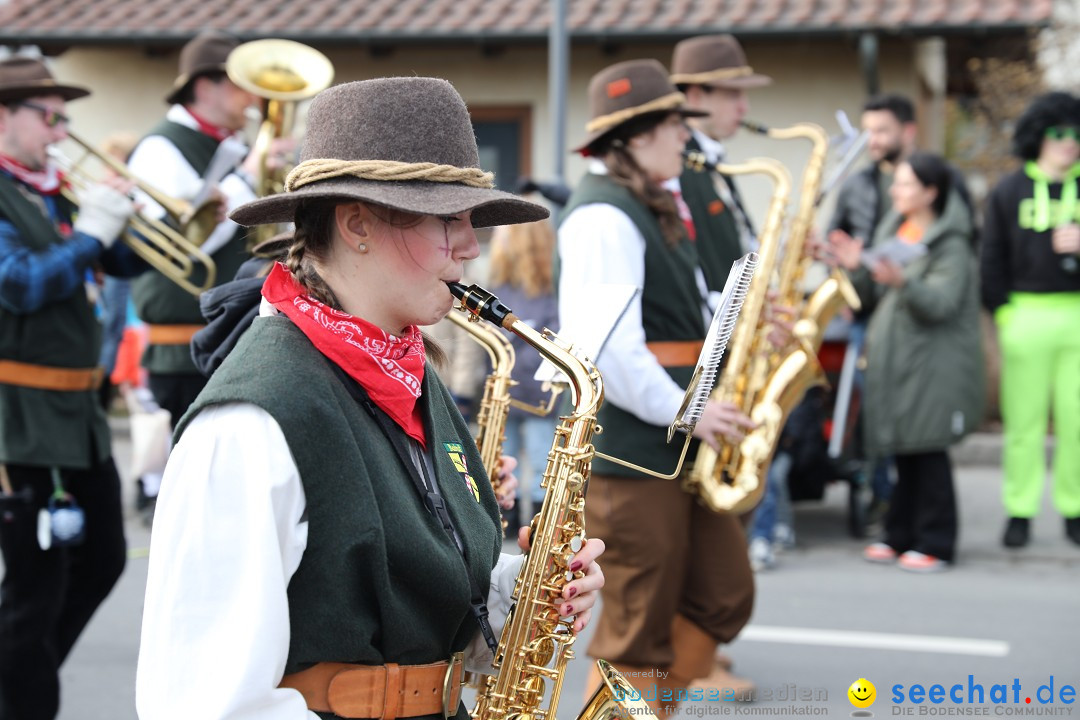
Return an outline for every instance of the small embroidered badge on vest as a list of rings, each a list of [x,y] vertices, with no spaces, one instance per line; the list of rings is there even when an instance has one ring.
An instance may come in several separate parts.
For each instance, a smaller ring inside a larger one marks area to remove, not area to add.
[[[721,200],[717,199],[709,202],[707,209],[710,215],[719,215],[724,211],[725,207],[724,203]]]
[[[466,485],[470,490],[478,504],[480,501],[480,495],[476,484],[469,472],[467,467],[465,454],[462,445],[458,443],[444,443],[444,446],[455,467],[461,475]]]

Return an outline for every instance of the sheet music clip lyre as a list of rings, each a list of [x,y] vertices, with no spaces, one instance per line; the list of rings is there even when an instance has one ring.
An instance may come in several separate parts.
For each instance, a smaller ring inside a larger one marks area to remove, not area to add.
[[[733,264],[723,290],[720,303],[712,319],[692,377],[676,416],[669,427],[667,439],[670,443],[676,431],[684,433],[686,437],[676,469],[672,473],[664,474],[597,451],[596,456],[654,477],[665,479],[675,479],[681,472],[693,430],[701,416],[716,379],[722,357],[732,333],[759,259],[756,253],[750,252],[745,255]]]

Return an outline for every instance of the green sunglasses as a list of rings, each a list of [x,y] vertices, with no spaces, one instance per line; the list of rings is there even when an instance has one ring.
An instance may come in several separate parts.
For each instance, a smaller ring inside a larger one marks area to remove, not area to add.
[[[1070,139],[1074,141],[1080,141],[1080,131],[1077,127],[1071,126],[1052,126],[1047,128],[1044,134],[1045,138],[1053,140],[1057,140]]]

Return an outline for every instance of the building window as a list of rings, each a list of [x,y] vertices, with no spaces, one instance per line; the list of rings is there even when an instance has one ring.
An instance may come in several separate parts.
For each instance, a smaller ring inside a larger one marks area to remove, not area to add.
[[[498,189],[513,193],[520,177],[527,176],[531,174],[531,124],[532,112],[529,106],[482,106],[469,108],[479,148],[480,165],[483,169],[495,171],[495,182]]]

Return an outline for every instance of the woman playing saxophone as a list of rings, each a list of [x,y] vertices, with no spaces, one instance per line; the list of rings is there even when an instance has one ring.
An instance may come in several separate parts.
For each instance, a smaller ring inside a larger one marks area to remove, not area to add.
[[[469,717],[459,695],[464,652],[475,671],[489,671],[521,558],[502,554],[498,508],[467,426],[433,370],[418,326],[440,321],[454,304],[447,282],[460,280],[463,262],[479,254],[474,228],[543,219],[547,210],[494,189],[491,175],[481,170],[467,107],[449,82],[412,76],[348,83],[325,90],[312,101],[302,161],[290,175],[286,191],[235,210],[233,219],[248,225],[295,220],[296,229],[286,262],[275,264],[263,288],[262,313],[230,353],[181,424],[163,483],[155,521],[136,694],[141,720],[178,716],[312,720],[319,714],[346,718]],[[591,539],[566,559],[574,575],[551,606],[562,622],[580,632],[604,578],[595,562],[604,545]],[[413,174],[426,169],[436,180],[386,180],[386,173]]]
[[[560,318],[594,313],[592,306],[577,300],[583,288],[608,281],[643,288],[615,328],[597,362],[604,378],[606,401],[597,418],[605,433],[595,438],[596,449],[647,467],[674,467],[680,449],[666,445],[666,428],[681,402],[705,336],[707,290],[697,254],[674,196],[661,185],[682,172],[682,152],[689,135],[683,119],[699,113],[685,109],[683,96],[669,83],[665,69],[654,60],[638,60],[615,64],[594,76],[589,87],[591,118],[580,152],[589,156],[589,171],[573,194],[558,233]],[[643,690],[640,671],[659,670],[666,674],[659,695],[710,674],[713,647],[690,660],[673,640],[673,625],[715,637],[732,637],[749,617],[754,592],[738,519],[706,511],[675,481],[649,478],[605,460],[595,459],[585,515],[590,534],[607,542],[605,607],[587,654],[609,660]],[[737,442],[754,423],[732,407],[709,401],[694,436],[719,447],[719,436]],[[742,546],[744,551],[723,554],[739,559],[747,577],[734,577],[716,557],[715,547]],[[748,589],[729,606],[718,607],[722,584],[734,582]]]

